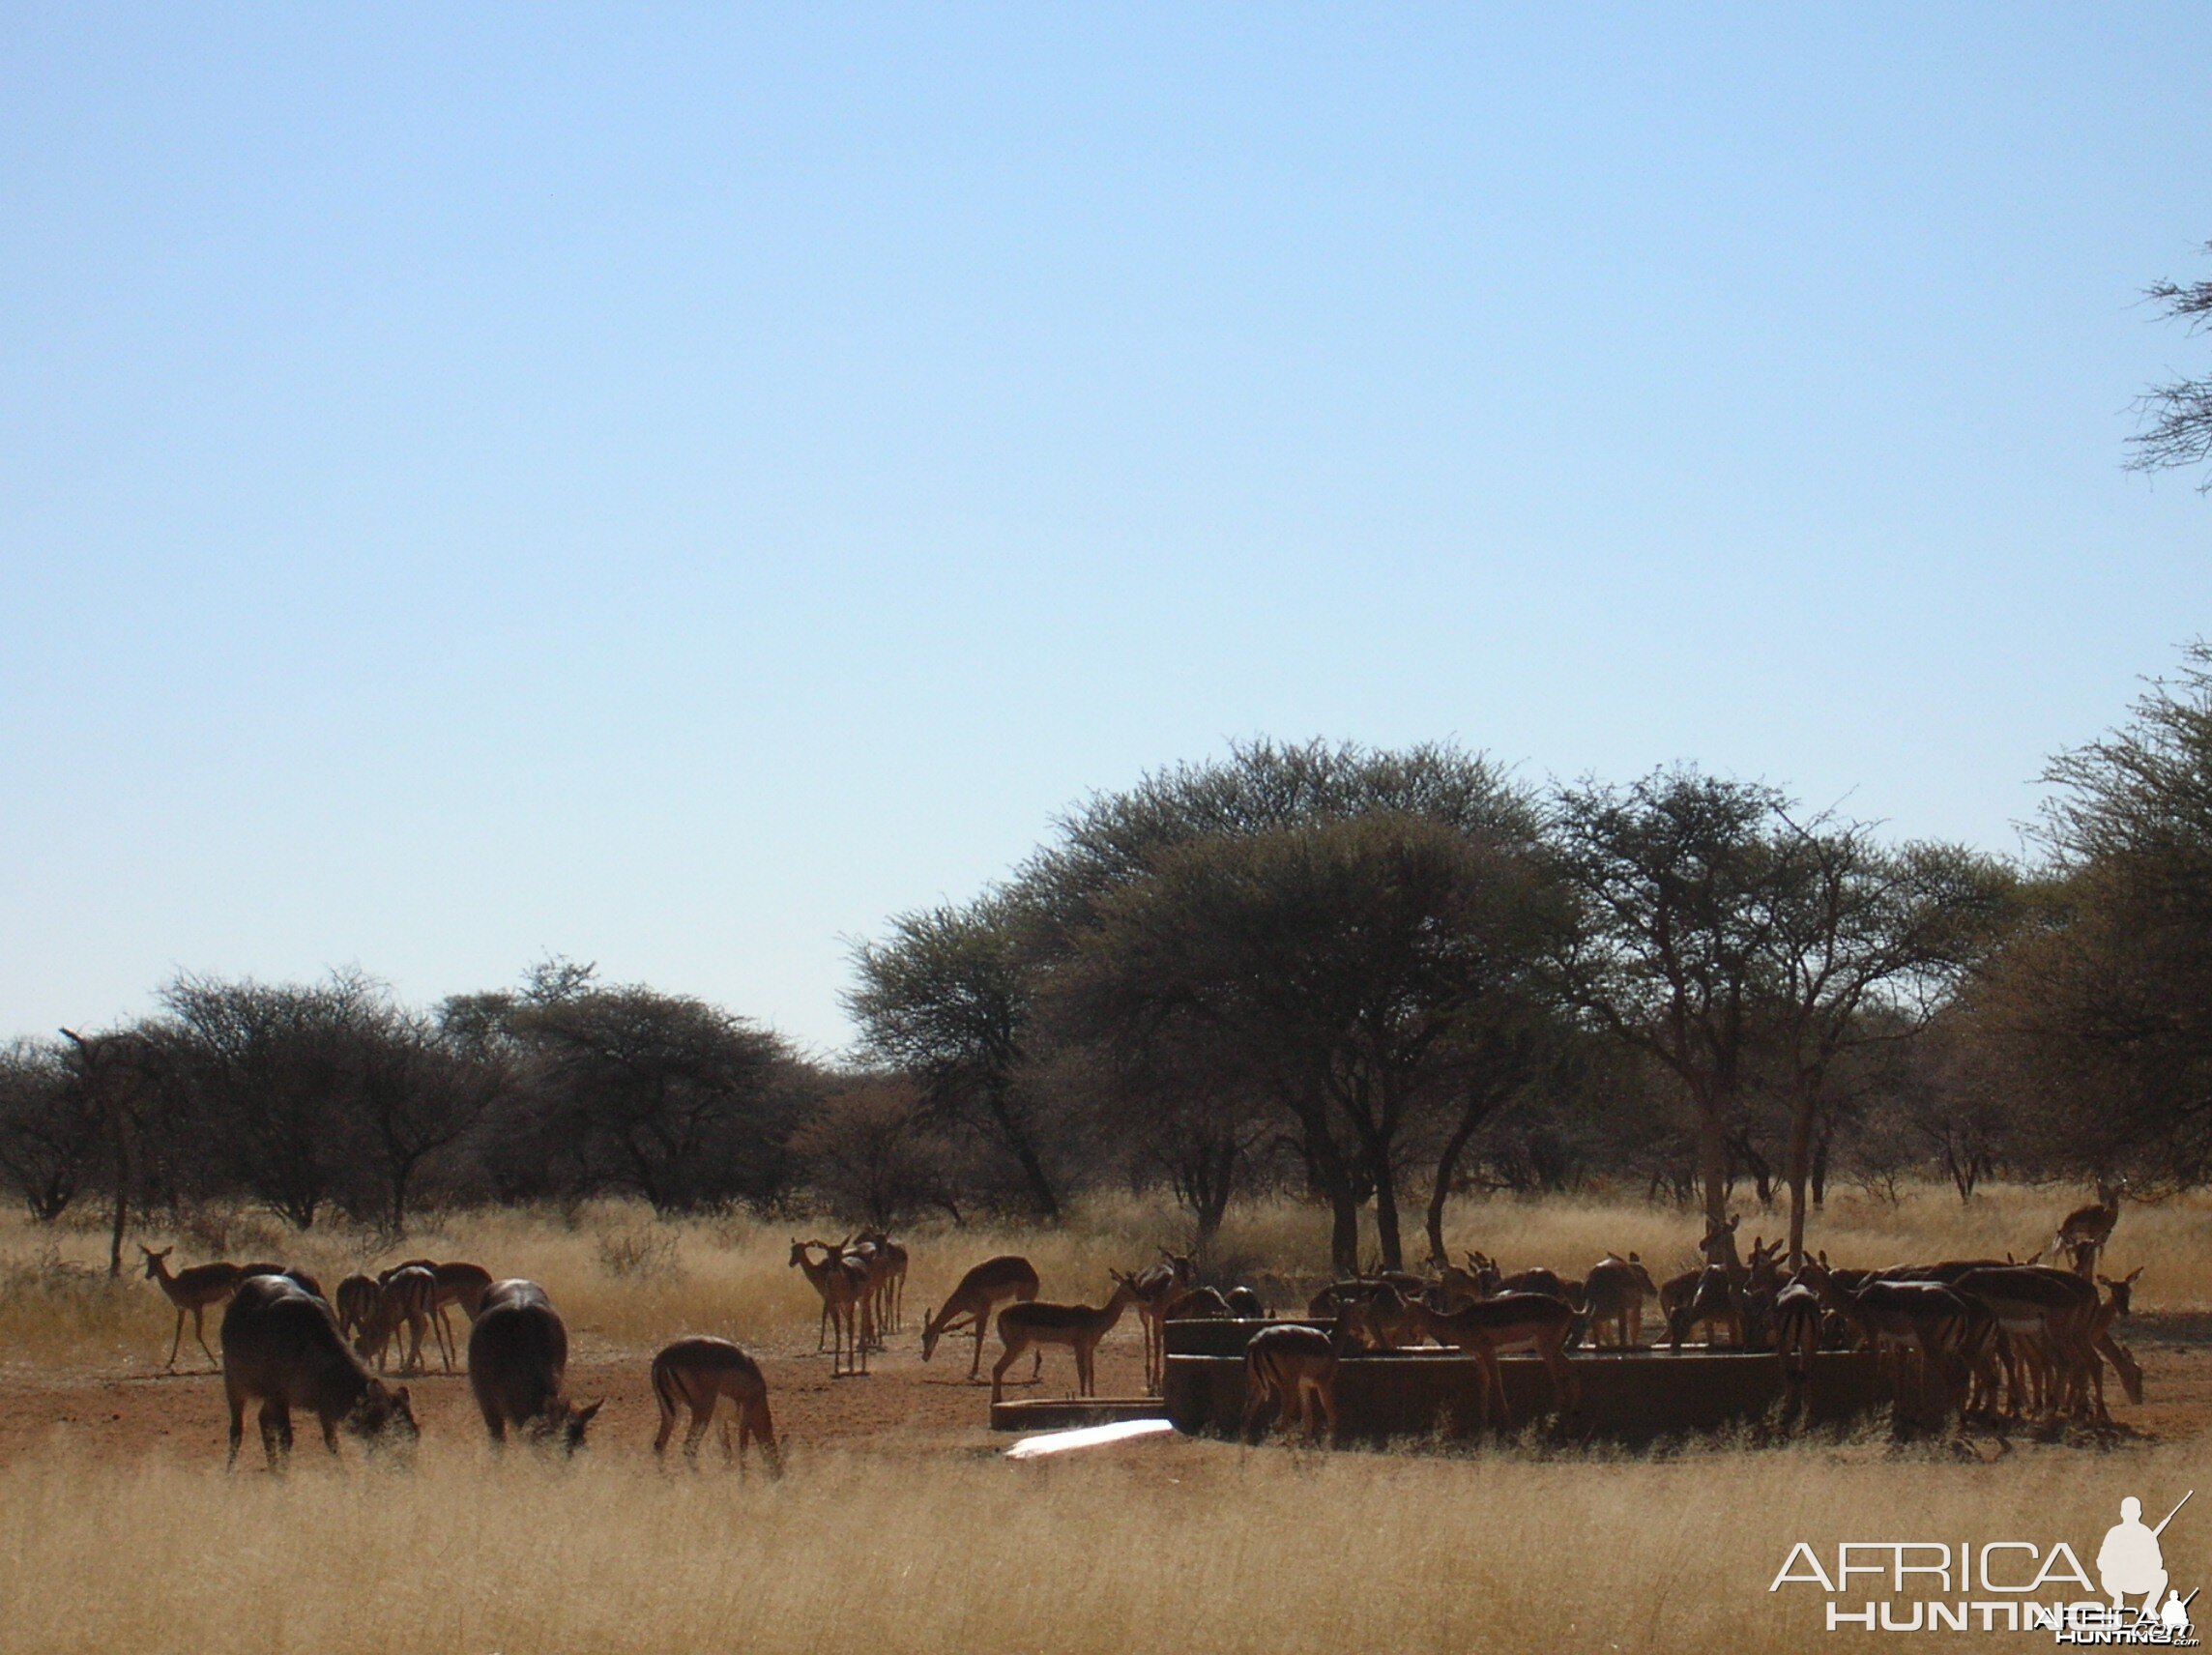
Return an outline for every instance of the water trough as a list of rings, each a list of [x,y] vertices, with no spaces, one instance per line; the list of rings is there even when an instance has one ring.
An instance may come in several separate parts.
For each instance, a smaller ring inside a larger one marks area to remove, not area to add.
[[[1783,1376],[1778,1355],[1687,1347],[1677,1355],[1662,1350],[1582,1350],[1569,1357],[1582,1393],[1580,1410],[1562,1426],[1576,1437],[1644,1440],[1673,1434],[1712,1430],[1763,1416],[1782,1394]],[[1433,1349],[1350,1356],[1338,1369],[1337,1402],[1344,1437],[1369,1441],[1407,1436],[1471,1437],[1481,1432],[1477,1362],[1458,1352]],[[1245,1401],[1243,1349],[1265,1320],[1168,1322],[1164,1400],[1168,1417],[1185,1433],[1234,1436],[1240,1430]],[[1888,1400],[1871,1352],[1822,1351],[1816,1357],[1810,1414],[1815,1421],[1837,1421],[1885,1406]],[[1514,1424],[1524,1424],[1553,1409],[1552,1384],[1541,1363],[1533,1356],[1506,1356],[1499,1363]],[[1296,1319],[1303,1324],[1329,1328],[1326,1320]]]

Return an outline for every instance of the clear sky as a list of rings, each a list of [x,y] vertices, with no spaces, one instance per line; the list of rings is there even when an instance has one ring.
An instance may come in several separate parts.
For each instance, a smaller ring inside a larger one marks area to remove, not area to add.
[[[730,1005],[822,1052],[841,1046],[848,941],[1004,872],[1072,801],[1242,737],[1459,740],[1543,780],[1691,760],[1923,834],[2014,852],[2046,755],[2106,729],[2212,612],[2212,498],[2120,471],[2138,392],[2212,355],[2139,302],[2152,278],[2212,276],[2212,8],[1321,7],[0,7],[0,1034],[129,1016],[177,969],[287,978],[357,962],[415,1000],[507,982],[547,949]]]

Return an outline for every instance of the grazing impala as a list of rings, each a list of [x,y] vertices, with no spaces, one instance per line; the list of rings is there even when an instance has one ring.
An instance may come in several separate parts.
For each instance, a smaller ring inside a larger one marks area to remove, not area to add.
[[[1037,1273],[1026,1259],[1011,1255],[990,1258],[968,1271],[941,1308],[926,1313],[922,1341],[922,1360],[929,1361],[940,1339],[966,1317],[972,1324],[975,1343],[970,1378],[973,1381],[980,1378],[980,1356],[993,1310],[1003,1303],[1035,1300],[1040,1288]],[[1037,1354],[1037,1369],[1041,1373],[1041,1350]]]
[[[2004,1334],[2012,1413],[2022,1412],[2021,1363],[2024,1363],[2042,1407],[2084,1412],[2103,1409],[2101,1376],[2094,1345],[2100,1298],[2096,1286],[2069,1272],[2038,1266],[1988,1266],[1962,1271],[1950,1284],[1958,1292],[1988,1309]]]
[[[732,1418],[724,1421],[722,1435],[725,1458],[742,1466],[745,1444],[758,1437],[771,1474],[780,1474],[780,1459],[769,1408],[766,1382],[755,1360],[734,1344],[716,1337],[688,1337],[669,1344],[655,1356],[649,1374],[660,1415],[660,1425],[653,1446],[656,1455],[663,1452],[674,1431],[680,1404],[689,1409],[691,1417],[683,1451],[695,1462],[700,1440],[708,1430],[723,1396],[732,1402]]]
[[[1339,1359],[1331,1337],[1316,1328],[1289,1323],[1264,1328],[1247,1345],[1245,1354],[1245,1405],[1242,1426],[1243,1439],[1251,1441],[1271,1410],[1287,1432],[1295,1420],[1315,1437],[1325,1422],[1332,1443],[1338,1433],[1335,1389]]]
[[[177,1311],[175,1336],[166,1367],[173,1372],[187,1314],[190,1315],[196,1336],[213,1368],[221,1365],[204,1340],[203,1320],[205,1310],[229,1298],[245,1277],[238,1265],[220,1262],[192,1266],[171,1275],[165,1263],[174,1246],[156,1251],[141,1246],[147,1278],[156,1281]]]
[[[354,1348],[365,1359],[373,1355],[380,1372],[386,1369],[389,1350],[395,1342],[401,1347],[400,1375],[423,1371],[422,1349],[425,1333],[431,1330],[437,1281],[431,1268],[408,1264],[386,1272],[379,1285],[374,1309],[362,1326]],[[451,1372],[451,1356],[440,1346],[446,1371]]]
[[[234,1466],[243,1437],[247,1403],[258,1401],[260,1431],[271,1468],[277,1468],[294,1444],[290,1411],[297,1408],[315,1414],[332,1454],[337,1451],[335,1432],[340,1425],[371,1445],[395,1437],[411,1439],[419,1435],[406,1387],[388,1388],[345,1347],[327,1304],[282,1276],[263,1275],[247,1280],[238,1290],[221,1322],[224,1387],[229,1409],[228,1463]]]
[[[470,1384],[494,1446],[505,1444],[509,1427],[526,1431],[536,1442],[559,1441],[569,1453],[582,1445],[587,1428],[602,1405],[599,1401],[578,1409],[566,1395],[565,1379],[568,1341],[565,1324],[539,1285],[522,1278],[497,1282],[484,1292],[467,1350]]]
[[[430,1270],[435,1277],[436,1289],[433,1312],[443,1351],[459,1350],[449,1315],[449,1306],[458,1305],[472,1325],[478,1314],[482,1294],[494,1279],[484,1267],[466,1262],[441,1263],[426,1259],[406,1260],[382,1275],[386,1280],[398,1268],[422,1268]]]
[[[1075,1357],[1079,1396],[1095,1395],[1094,1359],[1096,1347],[1129,1306],[1140,1301],[1135,1280],[1119,1272],[1110,1272],[1116,1289],[1105,1304],[1097,1307],[1033,1300],[1012,1303],[999,1314],[998,1329],[1004,1349],[992,1374],[992,1401],[1002,1400],[1003,1375],[1026,1351],[1035,1350],[1041,1371],[1041,1349],[1046,1346],[1067,1346]]]
[[[340,1280],[332,1302],[341,1337],[351,1339],[365,1336],[369,1323],[376,1314],[382,1291],[375,1277],[356,1273]]]

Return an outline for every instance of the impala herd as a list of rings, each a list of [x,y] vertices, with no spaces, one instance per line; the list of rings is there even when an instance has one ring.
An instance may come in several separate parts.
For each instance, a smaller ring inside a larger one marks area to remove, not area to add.
[[[1709,1348],[1778,1353],[1786,1422],[1810,1410],[1820,1350],[1873,1351],[1901,1424],[2062,1418],[2107,1424],[2103,1370],[2110,1364],[2132,1401],[2142,1400],[2141,1369],[2113,1333],[2141,1269],[2113,1280],[2097,1269],[2119,1214],[2120,1186],[2100,1184],[2097,1203],[2067,1215],[2052,1238],[2068,1268],[2010,1258],[1956,1260],[1874,1270],[1831,1267],[1823,1252],[1785,1271],[1782,1243],[1755,1239],[1747,1260],[1737,1249],[1737,1219],[1706,1226],[1697,1267],[1657,1283],[1638,1254],[1608,1255],[1575,1279],[1539,1266],[1507,1274],[1485,1253],[1432,1260],[1428,1273],[1378,1269],[1327,1284],[1309,1300],[1305,1321],[1268,1321],[1245,1343],[1243,1436],[1251,1439],[1270,1419],[1337,1436],[1336,1376],[1343,1361],[1430,1343],[1472,1356],[1483,1417],[1511,1428],[1499,1356],[1532,1354],[1546,1370],[1554,1408],[1571,1418],[1581,1394],[1572,1354],[1585,1345],[1642,1350],[1645,1304],[1656,1301],[1670,1351],[1702,1327]],[[465,1263],[417,1259],[342,1280],[329,1299],[311,1275],[275,1263],[208,1263],[171,1272],[168,1250],[144,1249],[146,1270],[177,1310],[169,1367],[174,1369],[186,1321],[225,1381],[232,1463],[252,1403],[272,1466],[291,1450],[293,1410],[313,1413],[333,1452],[340,1426],[369,1444],[410,1441],[420,1434],[407,1388],[384,1379],[395,1351],[399,1378],[427,1371],[426,1341],[451,1374],[458,1349],[451,1310],[467,1320],[466,1376],[493,1445],[520,1437],[574,1450],[603,1404],[575,1405],[567,1392],[568,1329],[543,1288]],[[1169,1321],[1267,1319],[1255,1289],[1203,1286],[1192,1259],[1163,1252],[1162,1261],[1133,1273],[1110,1272],[1112,1291],[1101,1304],[1046,1301],[1030,1262],[1008,1254],[978,1263],[923,1320],[919,1352],[926,1363],[948,1332],[974,1335],[969,1379],[976,1382],[994,1317],[1002,1350],[989,1377],[994,1404],[1024,1353],[1037,1381],[1047,1347],[1070,1351],[1079,1396],[1094,1396],[1098,1343],[1133,1309],[1142,1329],[1147,1392],[1161,1392]],[[781,1467],[765,1381],[756,1360],[729,1341],[693,1335],[665,1346],[650,1364],[661,1453],[687,1409],[686,1455],[694,1457],[724,1398],[723,1450],[740,1464],[756,1441],[771,1472]],[[818,1292],[832,1378],[862,1377],[888,1332],[903,1330],[908,1250],[878,1230],[831,1242],[793,1239],[789,1261]],[[206,1345],[204,1313],[221,1304],[220,1358]]]

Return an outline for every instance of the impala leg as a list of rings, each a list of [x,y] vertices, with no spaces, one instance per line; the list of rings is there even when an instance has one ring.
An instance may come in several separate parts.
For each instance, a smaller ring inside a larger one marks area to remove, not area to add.
[[[684,1453],[687,1461],[695,1465],[700,1444],[710,1427],[719,1398],[710,1398],[704,1410],[695,1404],[692,1408],[691,1422],[686,1434]]]
[[[1023,1350],[1022,1345],[1009,1343],[994,1367],[991,1378],[992,1391],[992,1402],[996,1404],[1003,1400],[1004,1374]]]
[[[168,1371],[174,1371],[178,1351],[181,1348],[181,1338],[187,1313],[185,1307],[177,1306],[175,1336],[173,1340],[172,1350],[166,1365]]]
[[[1498,1356],[1494,1349],[1486,1344],[1478,1347],[1476,1351],[1487,1383],[1497,1398],[1499,1419],[1502,1429],[1509,1432],[1512,1428],[1509,1403],[1507,1398]]]
[[[245,1397],[242,1392],[226,1387],[229,1417],[227,1469],[233,1469],[243,1440]]]
[[[975,1343],[970,1380],[975,1383],[980,1378],[980,1359],[989,1317],[987,1309],[975,1318]]]
[[[204,1306],[194,1306],[192,1312],[195,1337],[209,1359],[212,1368],[219,1368],[220,1364],[215,1353],[207,1345],[204,1336]]]
[[[1251,1394],[1247,1397],[1241,1432],[1242,1439],[1248,1443],[1256,1440],[1255,1427],[1264,1428],[1273,1396],[1265,1377],[1248,1370]]]

